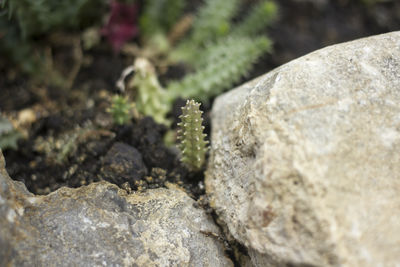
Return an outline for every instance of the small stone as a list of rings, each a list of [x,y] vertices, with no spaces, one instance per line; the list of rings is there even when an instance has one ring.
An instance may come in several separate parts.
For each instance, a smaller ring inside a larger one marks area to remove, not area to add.
[[[126,190],[126,191],[129,195],[132,191],[132,190],[129,183],[127,182],[126,182],[122,184],[121,188],[125,190]]]
[[[141,180],[147,173],[147,169],[143,161],[142,156],[138,150],[133,147],[123,143],[115,143],[107,153],[104,158],[102,164],[101,170],[101,174],[103,179],[111,182],[120,186],[125,182],[129,182],[131,186],[134,186],[135,182]]]

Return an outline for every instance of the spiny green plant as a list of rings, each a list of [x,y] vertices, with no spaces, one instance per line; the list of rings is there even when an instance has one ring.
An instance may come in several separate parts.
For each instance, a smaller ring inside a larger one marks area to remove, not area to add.
[[[231,20],[235,14],[239,6],[239,0],[206,0],[204,6],[200,8],[198,13],[197,18],[194,23],[193,28],[192,34],[188,40],[191,44],[197,46],[214,39],[228,34],[231,27]]]
[[[231,33],[234,35],[251,36],[255,36],[261,32],[267,26],[276,19],[278,13],[277,6],[274,2],[270,1],[260,1],[254,5],[249,12],[242,22],[235,26]]]
[[[273,1],[260,0],[244,17],[239,23],[232,23],[240,6],[240,0],[206,0],[195,17],[192,32],[175,47],[170,46],[163,50],[168,65],[179,62],[184,64],[190,72],[180,80],[167,82],[166,90],[158,84],[156,73],[153,77],[158,89],[156,90],[146,83],[136,84],[136,102],[143,102],[142,98],[149,102],[153,102],[144,114],[156,117],[158,122],[167,121],[165,116],[176,98],[193,98],[197,100],[206,101],[210,98],[217,95],[230,88],[250,71],[256,60],[263,54],[271,50],[271,41],[265,36],[259,34],[276,17],[277,7]],[[170,1],[166,0],[156,3],[152,0],[147,4],[153,8],[145,8],[145,10],[160,10],[160,6]],[[160,33],[171,29],[165,28],[152,34],[156,36],[160,37]],[[151,12],[147,11],[141,18],[153,17]],[[150,28],[142,26],[147,35],[151,34]],[[139,111],[144,112],[144,105],[138,104]],[[153,19],[155,24],[159,23],[157,19]],[[167,40],[165,33],[162,39]]]
[[[196,16],[191,35],[182,41],[177,48],[171,51],[169,58],[173,61],[177,61],[186,63],[190,65],[198,59],[206,57],[207,53],[207,47],[217,45],[224,37],[240,36],[244,38],[251,38],[256,36],[277,17],[277,6],[273,1],[265,0],[260,1],[256,4],[240,22],[233,24],[232,19],[236,14],[239,9],[240,1],[234,0],[209,0]],[[226,25],[226,31],[218,31],[209,27],[195,25],[222,25]],[[205,12],[202,10],[208,10],[211,5],[214,6],[219,6],[219,9],[215,9]],[[209,13],[212,12],[213,16],[204,16],[203,13]]]
[[[14,128],[10,121],[5,117],[0,114],[0,149],[3,150],[9,148],[14,149],[18,149],[17,144],[18,140],[22,137],[22,134]]]
[[[203,101],[207,101],[211,97],[222,93],[225,89],[229,89],[232,85],[240,80],[243,76],[247,74],[249,70],[256,60],[265,52],[269,50],[271,45],[269,40],[264,37],[259,37],[251,39],[240,37],[234,37],[221,40],[217,45],[210,47],[207,56],[203,59],[200,58],[197,64],[199,66],[196,72],[186,75],[180,82],[171,82],[168,87],[169,93],[175,97],[194,98]]]
[[[114,123],[118,125],[122,125],[127,123],[132,117],[132,110],[134,107],[133,103],[130,102],[128,98],[123,96],[117,95],[115,95],[112,99],[112,103],[110,108],[106,110],[112,115],[112,116]]]
[[[179,146],[182,154],[181,161],[186,165],[188,169],[192,171],[196,171],[200,170],[204,164],[208,141],[205,140],[206,134],[203,133],[204,127],[202,124],[203,119],[201,114],[203,113],[199,108],[201,103],[198,103],[193,100],[187,100],[186,105],[182,109],[182,115],[180,116],[181,122],[177,124],[180,128],[178,131],[178,139],[181,141]]]
[[[271,49],[271,41],[265,36],[258,35],[276,16],[277,8],[274,2],[268,1],[261,1],[256,4],[243,19],[240,23],[233,24],[232,19],[236,14],[239,9],[240,1],[234,0],[208,0],[195,20],[192,33],[187,40],[182,42],[182,46],[178,46],[171,54],[177,60],[186,63],[194,69],[192,73],[186,76],[180,81],[171,82],[168,87],[174,96],[181,92],[182,97],[194,98],[204,101],[211,97],[219,94],[224,90],[229,88],[242,77],[249,72],[255,61],[263,54]],[[227,24],[227,32],[218,32],[204,26],[195,26],[198,25],[221,25]],[[201,36],[203,41],[197,41],[197,36]],[[208,17],[203,14],[213,13]],[[216,9],[217,5],[222,10]]]
[[[253,64],[263,53],[269,50],[271,44],[268,38],[262,37],[256,37],[252,39],[246,38],[239,36],[233,36],[230,38],[224,38],[218,44],[208,47],[205,58],[200,58],[196,64],[198,70],[187,75],[180,81],[169,82],[167,89],[162,88],[158,80],[155,72],[150,62],[144,59],[137,59],[134,66],[137,72],[130,83],[130,88],[136,88],[136,104],[138,111],[145,115],[153,116],[155,121],[168,125],[170,123],[166,116],[176,98],[194,98],[206,102],[210,97],[218,95],[240,80],[242,76],[246,75]]]

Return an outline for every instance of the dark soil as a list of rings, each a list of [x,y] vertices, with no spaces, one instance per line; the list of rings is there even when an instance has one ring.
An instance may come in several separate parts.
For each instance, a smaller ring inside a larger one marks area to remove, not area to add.
[[[180,162],[177,150],[164,146],[163,137],[168,129],[156,123],[150,118],[133,119],[129,124],[122,126],[113,126],[109,115],[106,110],[110,103],[110,96],[117,91],[115,84],[123,69],[132,63],[132,58],[114,55],[107,46],[103,45],[85,54],[85,60],[70,90],[53,87],[46,87],[29,84],[27,77],[12,69],[4,61],[0,66],[0,111],[15,117],[17,113],[23,110],[31,111],[36,117],[29,127],[28,138],[20,141],[18,150],[4,150],[8,172],[13,179],[23,181],[31,192],[38,194],[47,194],[62,186],[77,187],[104,179],[115,183],[129,191],[164,186],[167,181],[181,185],[194,197],[198,198],[203,192],[202,180],[204,179],[202,172],[194,174],[188,172]],[[259,61],[254,70],[244,81],[267,72],[280,65],[314,50],[328,45],[400,29],[400,1],[390,1],[372,6],[368,6],[359,1],[329,1],[321,5],[312,4],[308,1],[283,0],[277,1],[280,7],[280,19],[267,31],[274,43],[274,51]],[[64,49],[53,52],[65,69],[69,69],[73,63],[63,60]],[[178,100],[171,115],[176,124],[184,100]],[[172,78],[179,77],[183,71],[181,66],[176,66],[164,75]],[[209,104],[204,106],[206,132],[210,133]]]

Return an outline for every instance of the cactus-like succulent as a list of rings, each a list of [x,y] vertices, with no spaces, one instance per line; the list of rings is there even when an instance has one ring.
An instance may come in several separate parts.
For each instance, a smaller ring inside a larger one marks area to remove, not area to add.
[[[206,0],[205,5],[201,7],[195,20],[193,27],[193,32],[189,41],[194,45],[203,44],[201,43],[212,41],[221,36],[225,36],[229,33],[231,25],[231,20],[235,14],[238,9],[240,1],[236,0]]]
[[[180,128],[178,131],[178,138],[180,141],[180,149],[182,154],[181,161],[187,166],[189,170],[193,171],[197,171],[201,169],[205,161],[205,156],[206,154],[208,141],[205,140],[206,134],[203,133],[204,127],[202,124],[203,119],[202,116],[202,112],[199,108],[201,103],[198,103],[193,100],[187,100],[186,105],[182,109],[182,115],[180,116],[181,122],[177,124]]]
[[[182,39],[177,45],[164,35],[169,29],[160,27],[161,18],[157,15],[167,11],[167,3],[175,1],[173,0],[149,0],[145,5],[142,23],[143,43],[154,53],[145,53],[146,48],[141,50],[134,64],[135,74],[129,86],[135,89],[135,100],[138,111],[143,114],[151,116],[159,123],[169,125],[166,115],[177,98],[194,99],[206,102],[212,97],[217,95],[230,88],[247,74],[258,58],[266,52],[271,51],[271,41],[264,35],[257,35],[276,17],[277,7],[275,3],[269,0],[260,0],[240,22],[236,23],[234,21],[242,1],[236,0],[205,0],[203,5],[194,17],[192,29],[187,37]],[[167,86],[163,88],[158,81],[156,70],[164,70],[170,65],[178,62],[186,66],[187,74],[180,80],[166,81]],[[178,14],[182,11],[179,7],[180,0],[176,0]],[[152,28],[163,28],[160,30],[149,30]],[[146,22],[149,17],[154,19]],[[149,60],[143,60],[146,56]],[[159,68],[154,68],[152,64]]]
[[[185,39],[174,49],[170,52],[169,59],[173,62],[183,62],[192,65],[200,58],[204,58],[207,48],[215,45],[218,46],[225,37],[239,36],[245,38],[251,38],[256,36],[270,24],[276,17],[278,8],[274,2],[269,0],[262,0],[253,6],[248,14],[238,23],[234,24],[232,20],[237,14],[241,1],[233,0],[208,0],[200,10],[195,18],[192,33],[189,37]]]
[[[233,37],[222,40],[219,44],[212,46],[206,54],[204,59],[200,58],[197,64],[199,66],[196,72],[186,75],[183,80],[176,82],[171,82],[168,86],[168,90],[171,95],[175,97],[192,98],[203,101],[207,101],[210,97],[215,96],[230,88],[234,83],[239,81],[250,70],[254,63],[262,54],[270,49],[271,45],[269,39],[264,37],[259,37],[251,39],[244,37]]]
[[[111,107],[106,110],[112,115],[114,123],[120,125],[126,124],[132,117],[132,115],[133,103],[130,103],[128,98],[118,95],[117,95],[112,98],[112,103]]]

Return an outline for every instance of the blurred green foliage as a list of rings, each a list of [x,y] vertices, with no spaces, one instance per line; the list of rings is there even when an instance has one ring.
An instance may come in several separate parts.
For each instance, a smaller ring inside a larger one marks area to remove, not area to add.
[[[7,118],[0,114],[0,149],[2,150],[11,148],[12,149],[17,149],[17,144],[18,140],[22,137],[22,134],[14,128],[10,121]]]
[[[158,85],[159,90],[154,90],[145,83],[140,84],[143,88],[136,88],[136,101],[147,100],[151,99],[153,109],[145,110],[143,105],[137,105],[139,112],[158,118],[158,122],[166,122],[166,111],[170,110],[173,102],[178,98],[193,98],[204,102],[230,88],[247,74],[257,60],[265,53],[271,50],[271,42],[265,33],[267,27],[277,16],[278,10],[277,6],[273,1],[263,0],[258,1],[249,9],[240,5],[244,3],[239,0],[205,0],[196,13],[189,33],[183,36],[176,46],[169,39],[168,33],[173,32],[182,21],[177,14],[182,14],[185,0],[147,0],[140,18],[140,30],[144,46],[151,46],[153,50],[158,50],[157,55],[163,54],[165,58],[163,65],[184,64],[188,73],[180,80],[168,81],[165,90]],[[247,14],[239,15],[239,10],[248,10]],[[136,75],[141,75],[137,71]]]
[[[184,98],[194,98],[206,102],[212,97],[220,94],[225,90],[230,88],[248,73],[257,59],[271,48],[271,43],[268,38],[261,36],[255,37],[250,39],[243,36],[234,36],[220,40],[219,42],[209,47],[203,52],[203,56],[198,58],[198,62],[193,64],[196,66],[196,71],[188,74],[180,81],[174,81],[169,84],[167,88],[170,93],[175,98],[179,97]]]
[[[96,21],[103,12],[103,8],[105,5],[106,1],[90,0],[71,0],[67,1],[53,0],[4,0],[3,7],[7,8],[9,14],[9,18],[13,19],[18,23],[22,36],[25,38],[40,34],[45,34],[55,30],[60,30],[77,29],[81,27],[86,27]]]
[[[147,39],[151,38],[158,33],[166,34],[182,15],[184,8],[185,8],[186,0],[148,0],[144,2],[144,6],[139,20],[141,32],[141,36],[143,39]]]
[[[28,73],[33,73],[39,69],[40,65],[40,58],[34,51],[33,43],[31,41],[25,40],[22,37],[18,26],[9,19],[4,12],[0,17],[0,54],[3,59],[6,59],[11,61],[19,67],[23,72]]]
[[[36,78],[45,77],[47,71],[45,65],[43,46],[40,42],[40,38],[56,31],[80,30],[92,24],[100,19],[106,5],[106,0],[71,0],[67,1],[53,0],[4,0],[1,2],[0,25],[0,55],[15,65],[22,71]]]

